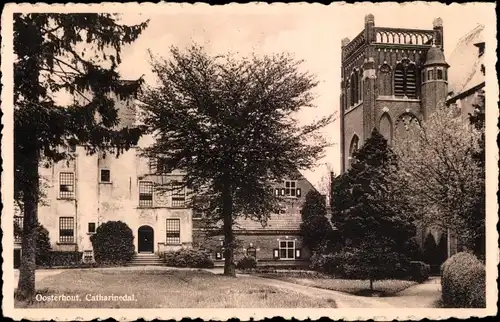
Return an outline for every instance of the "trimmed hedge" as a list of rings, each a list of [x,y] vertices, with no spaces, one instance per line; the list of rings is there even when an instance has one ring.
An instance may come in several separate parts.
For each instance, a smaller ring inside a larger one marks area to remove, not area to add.
[[[71,251],[52,251],[48,253],[48,261],[43,266],[55,267],[60,266],[68,267],[73,266],[77,266],[81,265],[82,260],[83,252]]]
[[[135,254],[135,248],[133,242],[134,238],[132,230],[124,222],[118,221],[109,221],[102,224],[97,228],[96,233],[92,235],[90,239],[93,247],[95,261],[100,264],[124,264],[132,260]]]
[[[236,267],[238,269],[246,270],[249,269],[255,269],[257,266],[257,261],[254,257],[250,256],[246,256],[242,258],[237,262]]]
[[[203,268],[213,268],[214,264],[213,260],[204,252],[196,250],[190,249],[181,249],[181,250],[169,252],[164,252],[163,257],[164,261],[167,266],[178,267]]]
[[[430,269],[430,265],[420,261],[412,261],[411,260],[410,265],[408,272],[408,278],[413,281],[420,283],[421,283],[429,279]]]
[[[486,286],[485,282],[486,274],[484,265],[471,253],[464,252],[453,255],[441,266],[441,277],[442,299],[443,305],[448,308],[482,308],[486,307]]]

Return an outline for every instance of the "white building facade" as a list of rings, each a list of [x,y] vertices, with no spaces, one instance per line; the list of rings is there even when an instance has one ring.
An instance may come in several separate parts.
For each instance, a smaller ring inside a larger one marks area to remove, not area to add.
[[[145,137],[139,141],[138,146],[123,152],[117,157],[113,151],[89,155],[83,146],[72,147],[69,152],[75,157],[70,160],[64,160],[39,169],[45,195],[39,205],[38,214],[39,223],[48,230],[53,251],[76,251],[88,254],[93,250],[90,238],[101,224],[110,221],[121,221],[127,224],[134,234],[134,246],[137,253],[161,253],[165,251],[192,247],[192,210],[187,199],[188,192],[182,183],[183,174],[179,171],[164,174],[157,160],[150,160],[141,156],[140,148],[146,146],[149,138]],[[126,103],[121,103],[117,106],[120,119],[120,127],[133,125],[136,121],[135,107]],[[16,210],[15,221],[22,227],[22,214]],[[19,251],[21,247],[21,238],[15,238],[15,248]],[[172,191],[165,191],[165,187],[176,189]],[[15,251],[15,257],[21,255]]]

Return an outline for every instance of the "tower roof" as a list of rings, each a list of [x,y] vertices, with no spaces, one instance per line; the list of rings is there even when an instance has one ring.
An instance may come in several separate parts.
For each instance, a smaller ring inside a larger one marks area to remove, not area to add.
[[[448,66],[448,65],[445,59],[443,51],[439,48],[432,46],[428,51],[426,57],[426,61],[424,65],[424,66],[435,65],[444,65]]]

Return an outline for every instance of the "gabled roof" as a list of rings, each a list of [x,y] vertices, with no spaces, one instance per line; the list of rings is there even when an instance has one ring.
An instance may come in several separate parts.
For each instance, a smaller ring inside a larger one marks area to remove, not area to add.
[[[482,59],[484,57],[479,57],[479,50],[477,44],[482,43],[483,42],[482,33],[484,29],[484,25],[479,25],[461,38],[448,60],[450,66],[448,74],[449,84],[449,90],[455,96],[477,86],[485,81],[485,77],[481,71]]]

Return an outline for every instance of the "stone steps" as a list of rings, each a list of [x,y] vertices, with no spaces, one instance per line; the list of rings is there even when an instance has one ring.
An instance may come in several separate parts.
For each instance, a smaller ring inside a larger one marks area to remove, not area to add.
[[[138,253],[130,263],[129,266],[164,266],[163,260],[156,255],[157,254],[149,253]]]

